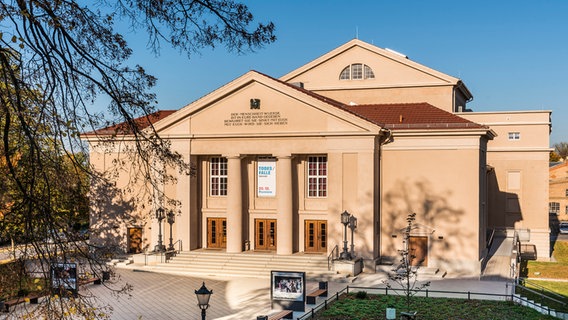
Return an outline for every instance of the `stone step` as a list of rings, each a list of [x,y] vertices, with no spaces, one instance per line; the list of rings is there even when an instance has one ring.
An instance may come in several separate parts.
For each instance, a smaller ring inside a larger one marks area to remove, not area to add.
[[[239,257],[231,256],[227,257],[207,256],[185,256],[178,255],[169,261],[189,262],[196,261],[211,261],[228,262],[232,261],[241,262],[241,261],[245,263],[255,261],[276,262],[284,264],[292,264],[300,262],[303,263],[308,263],[316,265],[327,266],[327,259],[323,260],[308,260],[300,258],[295,259],[285,258],[285,259],[270,257]]]
[[[226,276],[269,277],[271,271],[291,271],[306,272],[307,276],[314,278],[328,278],[337,275],[337,272],[328,270],[328,264],[327,257],[323,255],[308,255],[304,254],[288,255],[279,255],[267,253],[226,253],[221,251],[197,250],[198,251],[181,252],[167,262],[138,267],[136,269],[140,271],[150,271],[179,274]]]

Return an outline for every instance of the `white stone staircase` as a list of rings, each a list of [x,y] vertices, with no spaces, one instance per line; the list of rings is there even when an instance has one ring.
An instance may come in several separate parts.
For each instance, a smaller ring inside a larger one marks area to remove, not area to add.
[[[568,320],[568,314],[557,311],[532,300],[527,299],[519,294],[513,294],[513,302],[517,303],[521,305],[535,310],[540,313],[545,315],[549,315],[561,319]]]
[[[151,265],[140,266],[133,269],[140,271],[150,271],[177,274],[209,276],[221,277],[226,276],[261,277],[270,277],[270,271],[287,271],[306,272],[306,277],[313,279],[324,279],[332,277],[341,277],[334,271],[328,270],[328,261],[326,256],[322,255],[308,254],[278,255],[270,253],[247,252],[239,253],[227,253],[223,251],[205,250],[197,250],[180,252],[166,263],[159,263]]]

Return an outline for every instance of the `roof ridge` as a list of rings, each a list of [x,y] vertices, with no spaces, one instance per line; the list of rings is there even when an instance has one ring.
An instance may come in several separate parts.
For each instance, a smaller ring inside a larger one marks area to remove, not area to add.
[[[81,134],[85,136],[96,135],[113,135],[121,133],[123,134],[127,134],[131,133],[127,123],[131,122],[139,126],[139,130],[143,130],[153,125],[157,122],[169,116],[178,111],[178,110],[170,109],[172,110],[158,110],[154,112],[134,118],[130,121],[125,121],[92,131]]]
[[[372,120],[365,116],[350,109],[348,105],[339,101],[333,99],[316,93],[312,91],[285,81],[272,77],[261,72],[254,70],[250,70],[252,71],[269,78],[278,82],[301,92],[321,101],[351,114],[371,123],[384,127],[384,123]]]
[[[376,104],[350,105],[348,108],[355,112],[375,121],[380,121],[384,123],[386,128],[393,129],[413,129],[422,128],[426,129],[435,128],[490,128],[486,126],[479,124],[455,114],[439,108],[427,102],[414,102],[412,103],[398,103]]]

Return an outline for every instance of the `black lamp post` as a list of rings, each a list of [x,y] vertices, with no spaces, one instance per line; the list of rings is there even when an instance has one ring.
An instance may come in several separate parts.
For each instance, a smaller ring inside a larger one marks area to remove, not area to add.
[[[350,255],[348,251],[348,247],[347,242],[348,244],[347,237],[347,226],[349,223],[350,214],[346,211],[344,211],[341,215],[341,222],[344,226],[344,244],[343,251],[340,255],[340,259],[348,260],[350,259]]]
[[[165,251],[165,246],[163,245],[162,238],[162,234],[161,223],[162,221],[165,217],[165,213],[163,208],[158,208],[156,211],[156,218],[158,221],[158,227],[159,231],[158,236],[158,243],[155,247],[154,251],[158,252],[162,252]]]
[[[202,320],[206,320],[206,310],[209,306],[209,303],[210,297],[213,292],[212,290],[208,290],[205,286],[204,281],[200,289],[195,291],[196,296],[198,301],[198,305],[201,310],[201,312]]]
[[[349,227],[351,230],[351,239],[350,254],[351,258],[355,257],[354,248],[354,231],[357,227],[357,218],[352,215],[351,215],[349,219]]]
[[[169,245],[167,250],[170,251],[174,251],[175,249],[173,245],[173,239],[172,226],[175,221],[175,215],[173,211],[171,210],[170,210],[167,215],[167,221],[169,225],[170,229],[170,232]]]

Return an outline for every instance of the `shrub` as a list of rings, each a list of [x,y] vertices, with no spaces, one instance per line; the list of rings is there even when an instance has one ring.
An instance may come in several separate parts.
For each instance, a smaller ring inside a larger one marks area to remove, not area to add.
[[[367,292],[365,291],[358,291],[356,294],[356,298],[359,299],[367,299]]]

